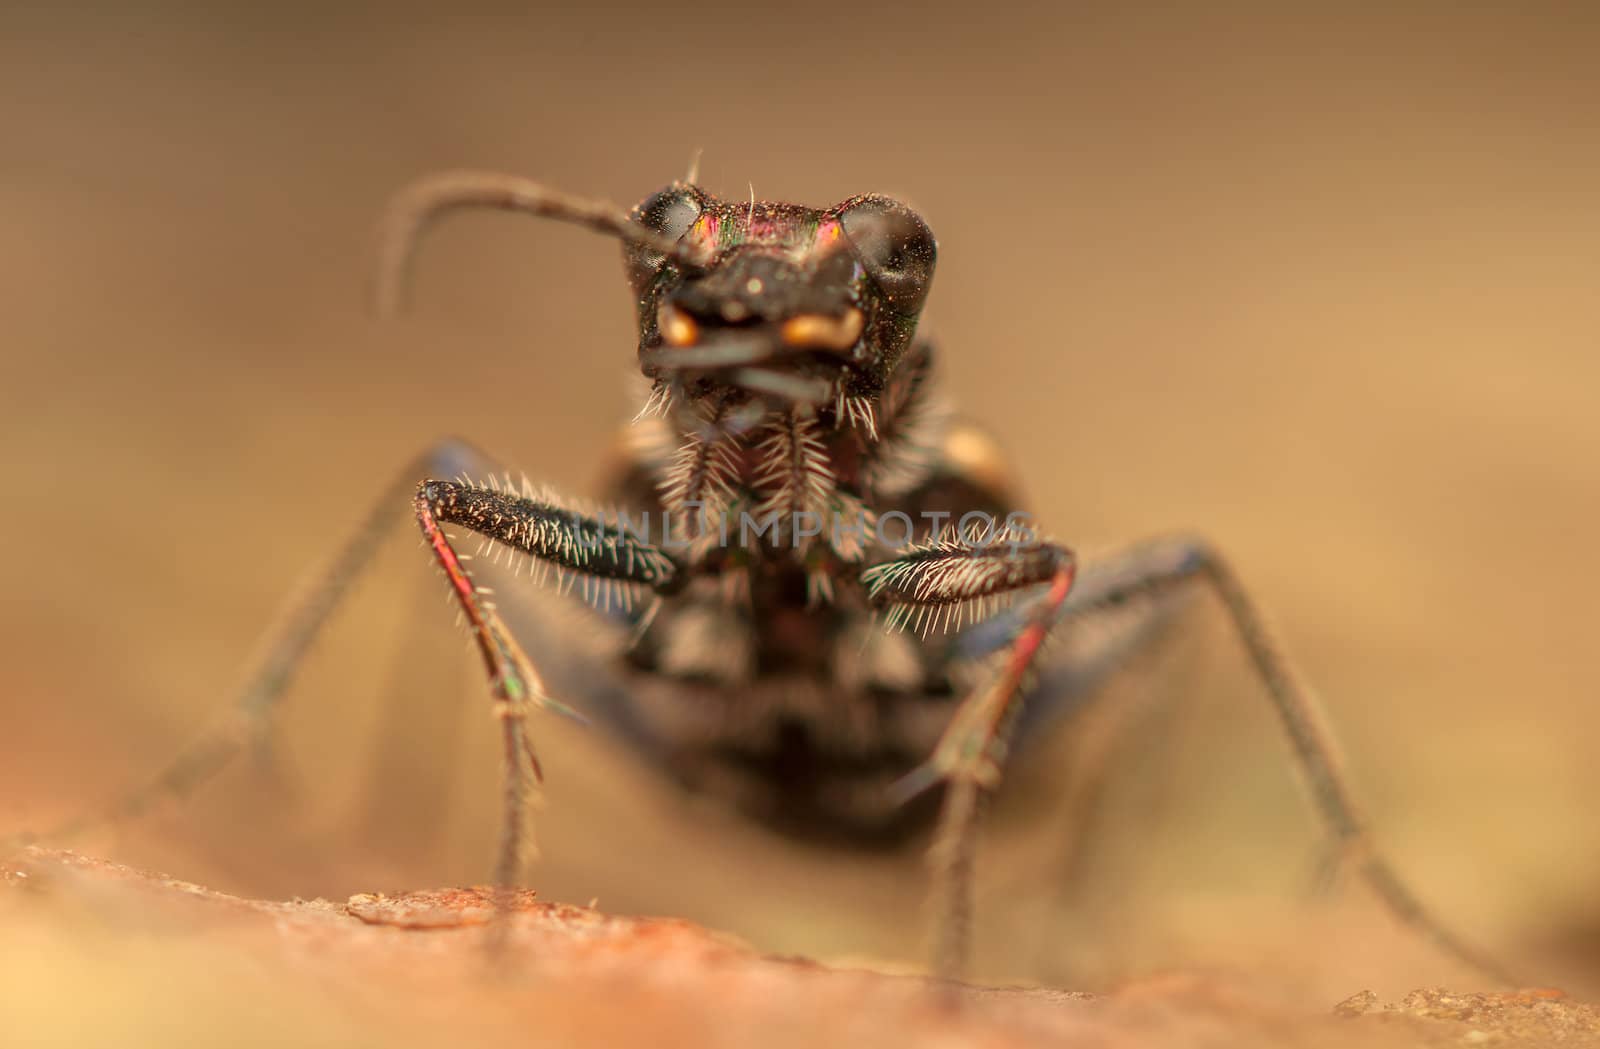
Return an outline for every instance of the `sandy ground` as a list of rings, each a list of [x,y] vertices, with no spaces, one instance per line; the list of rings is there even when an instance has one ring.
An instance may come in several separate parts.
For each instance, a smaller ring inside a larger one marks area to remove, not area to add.
[[[1302,1010],[1264,996],[1245,979],[1170,973],[1127,983],[1101,994],[1021,987],[986,988],[758,954],[742,943],[678,919],[625,918],[584,907],[540,901],[532,891],[498,896],[488,888],[355,895],[346,900],[250,901],[163,876],[73,855],[35,851],[0,869],[0,913],[19,946],[35,954],[35,965],[0,964],[0,1006],[39,1037],[28,1045],[142,1044],[174,1033],[198,1043],[347,1045],[538,1044],[693,1046],[1148,1046],[1396,1047],[1481,1045],[1524,1047],[1600,1045],[1600,1009],[1552,989],[1464,993],[1425,987],[1388,1003],[1372,990],[1358,992],[1329,1009]],[[86,1008],[63,993],[61,970],[107,986]],[[183,1013],[162,1010],[179,995],[187,996]]]
[[[1600,84],[1591,68],[1600,28],[1582,5],[1522,6],[1516,14],[1421,4],[1390,14],[1257,9],[930,11],[902,19],[839,8],[791,22],[741,6],[703,13],[588,5],[578,14],[521,17],[110,5],[77,13],[6,10],[0,35],[1,458],[15,500],[0,529],[9,557],[0,602],[0,830],[40,826],[114,793],[175,751],[222,703],[279,600],[415,450],[440,433],[464,433],[547,482],[583,492],[622,418],[633,336],[615,245],[581,232],[494,217],[465,219],[429,243],[410,320],[377,327],[362,312],[372,222],[388,192],[438,167],[495,166],[626,203],[680,174],[696,148],[713,191],[825,203],[868,188],[904,195],[931,221],[942,252],[926,326],[944,348],[950,390],[1013,451],[1041,520],[1086,551],[1176,527],[1205,531],[1231,552],[1326,698],[1356,785],[1393,860],[1450,922],[1543,983],[1600,992],[1600,845],[1592,538],[1600,524],[1600,415],[1595,414]],[[1063,831],[1049,750],[1000,809],[985,863],[979,975],[1096,990],[1164,971],[1241,973],[1283,999],[1325,1007],[1370,986],[1390,1001],[1434,982],[1472,990],[1473,978],[1396,930],[1359,891],[1305,903],[1316,838],[1266,709],[1214,617],[1198,609],[1192,637],[1111,694],[1138,710],[1071,894],[1056,888]],[[282,721],[277,769],[232,772],[196,803],[84,847],[244,896],[327,897],[482,881],[493,849],[495,750],[480,683],[419,554],[402,538],[320,648]],[[549,778],[535,881],[544,898],[695,919],[771,950],[895,965],[918,955],[921,878],[916,855],[866,858],[796,848],[676,796],[605,744],[554,722],[540,727]]]

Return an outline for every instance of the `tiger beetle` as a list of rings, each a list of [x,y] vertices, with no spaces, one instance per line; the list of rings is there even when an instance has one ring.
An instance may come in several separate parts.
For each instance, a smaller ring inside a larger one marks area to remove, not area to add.
[[[579,711],[689,790],[715,795],[783,833],[879,845],[930,830],[936,916],[932,964],[939,976],[958,976],[967,953],[980,803],[998,786],[1010,752],[1028,746],[1154,638],[1187,594],[1208,590],[1225,610],[1287,738],[1331,842],[1397,917],[1448,953],[1505,983],[1502,969],[1435,921],[1377,851],[1343,776],[1318,704],[1227,561],[1202,539],[1159,538],[1090,564],[1028,528],[1008,466],[986,433],[948,414],[935,388],[935,348],[916,332],[935,269],[936,241],[920,215],[888,196],[860,195],[823,209],[770,201],[717,199],[688,175],[626,211],[513,176],[464,170],[424,178],[397,196],[382,227],[376,307],[395,313],[418,238],[446,213],[494,208],[577,224],[620,240],[637,307],[642,409],[625,433],[600,509],[582,507],[510,475],[462,440],[441,440],[410,464],[308,590],[291,603],[227,718],[143,788],[63,833],[134,815],[161,796],[186,793],[259,738],[305,653],[408,503],[481,655],[501,733],[505,782],[496,884],[518,885],[528,844],[528,806],[540,772],[527,721],[532,710]],[[559,597],[518,615],[514,633],[475,568],[473,557],[549,582]],[[550,617],[582,617],[606,653],[596,660],[572,660]],[[469,556],[463,532],[481,545]]]

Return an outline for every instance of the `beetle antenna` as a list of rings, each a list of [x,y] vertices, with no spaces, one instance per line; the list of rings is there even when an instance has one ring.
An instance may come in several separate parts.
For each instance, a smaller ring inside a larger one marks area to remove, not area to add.
[[[705,261],[695,249],[636,222],[625,210],[611,203],[569,195],[519,176],[483,171],[462,170],[439,173],[418,180],[395,195],[379,228],[379,245],[372,306],[380,318],[398,314],[405,295],[416,246],[426,230],[448,213],[471,209],[507,210],[576,224],[670,258],[681,265],[698,266]]]

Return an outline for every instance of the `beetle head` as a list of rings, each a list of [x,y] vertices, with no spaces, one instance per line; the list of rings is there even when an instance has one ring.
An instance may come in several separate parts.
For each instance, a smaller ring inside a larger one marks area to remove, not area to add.
[[[626,244],[625,258],[639,310],[639,360],[644,375],[690,398],[760,398],[793,404],[830,405],[845,397],[876,397],[910,343],[933,276],[937,249],[930,229],[914,211],[887,196],[862,195],[821,210],[786,203],[719,200],[690,183],[675,183],[646,198],[630,214],[634,222],[685,248],[674,257],[637,243]]]

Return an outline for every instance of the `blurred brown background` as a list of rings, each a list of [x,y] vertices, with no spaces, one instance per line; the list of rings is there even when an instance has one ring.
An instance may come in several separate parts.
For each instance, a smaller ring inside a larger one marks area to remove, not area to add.
[[[1593,987],[1600,966],[1599,659],[1592,637],[1600,474],[1596,287],[1600,285],[1600,26],[1586,5],[1056,6],[1034,10],[611,6],[515,15],[277,5],[232,9],[130,4],[0,12],[0,428],[8,493],[0,700],[0,831],[47,825],[153,770],[219,708],[277,604],[413,452],[440,433],[464,433],[545,481],[582,493],[627,403],[632,324],[615,244],[582,232],[498,216],[463,218],[427,244],[411,318],[379,327],[362,310],[372,223],[388,193],[439,167],[498,167],[627,204],[680,174],[697,148],[711,190],[823,204],[865,189],[914,202],[940,236],[941,263],[925,328],[944,346],[949,388],[1013,450],[1047,526],[1088,549],[1178,527],[1202,530],[1231,551],[1326,698],[1356,785],[1397,864],[1452,922],[1546,981]],[[1458,974],[1347,891],[1331,925],[1299,907],[1316,839],[1266,708],[1219,625],[1200,612],[1195,637],[1119,693],[1160,697],[1091,837],[1091,884],[1074,903],[1044,889],[1060,821],[1043,802],[999,814],[983,938],[992,973],[1092,985],[1168,963],[1241,961],[1333,944],[1335,986],[1413,985]],[[321,647],[282,722],[279,778],[233,771],[194,804],[85,847],[237,892],[326,895],[484,879],[495,833],[495,745],[479,679],[419,552],[403,537]],[[548,722],[540,891],[619,910],[687,914],[778,949],[898,957],[915,948],[921,886],[916,856],[862,860],[782,844],[666,792],[604,744]]]

